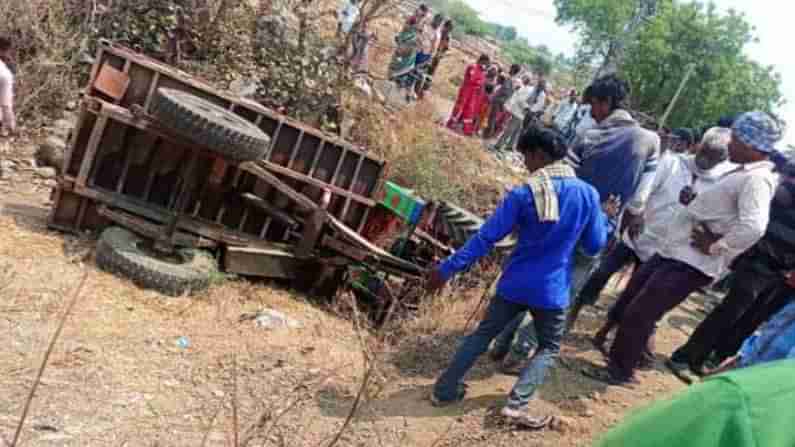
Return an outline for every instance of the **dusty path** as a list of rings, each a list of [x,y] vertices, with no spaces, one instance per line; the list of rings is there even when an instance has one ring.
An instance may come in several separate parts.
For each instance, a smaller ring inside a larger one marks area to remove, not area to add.
[[[57,346],[33,404],[23,439],[31,446],[198,446],[206,436],[208,446],[230,445],[233,407],[237,407],[241,434],[252,433],[259,446],[323,446],[339,428],[349,412],[363,369],[359,338],[350,321],[336,317],[327,307],[293,294],[278,285],[230,280],[195,298],[167,299],[95,269],[92,260],[81,261],[94,245],[91,237],[80,238],[47,230],[45,222],[49,192],[33,174],[23,170],[0,182],[0,330],[7,342],[0,345],[0,435],[11,437],[37,368],[69,293],[86,269],[90,272],[87,287]],[[470,395],[462,405],[445,409],[433,409],[425,399],[434,379],[447,363],[482,292],[476,290],[449,299],[436,313],[421,317],[398,345],[383,356],[370,398],[339,446],[497,446],[501,445],[582,446],[637,407],[682,388],[679,382],[661,369],[641,374],[642,385],[636,389],[609,389],[580,375],[580,369],[604,362],[586,341],[605,315],[603,311],[585,314],[581,327],[566,339],[561,362],[540,392],[535,408],[562,417],[558,428],[541,432],[513,432],[494,415],[514,379],[500,374],[486,358],[480,361],[470,376]],[[667,319],[658,332],[658,352],[669,353],[701,317],[693,299]],[[239,322],[240,314],[272,306],[304,323],[301,329],[266,331],[249,322]],[[191,342],[188,348],[180,348],[175,341],[184,336]]]

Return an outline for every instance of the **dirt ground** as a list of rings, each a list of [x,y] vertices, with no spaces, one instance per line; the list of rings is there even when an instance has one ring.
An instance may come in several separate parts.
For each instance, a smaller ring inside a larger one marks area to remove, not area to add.
[[[229,280],[194,298],[165,298],[96,269],[90,255],[94,242],[92,235],[76,236],[50,231],[46,226],[49,197],[48,183],[36,178],[33,171],[22,168],[5,173],[0,183],[0,331],[6,338],[0,349],[0,434],[10,440],[48,343],[76,285],[87,271],[87,284],[58,342],[35,398],[21,439],[31,446],[233,446],[233,433],[238,432],[242,445],[289,446],[325,446],[341,427],[354,400],[365,367],[361,346],[372,341],[371,333],[360,336],[350,320],[336,316],[332,307],[273,284]],[[587,341],[604,317],[604,309],[585,314],[581,325],[566,339],[560,363],[540,392],[533,411],[553,413],[560,420],[553,429],[538,432],[516,431],[502,423],[495,414],[515,379],[499,374],[490,360],[483,358],[469,376],[470,392],[463,404],[445,409],[432,408],[426,399],[434,379],[445,367],[483,293],[474,289],[443,297],[406,325],[399,338],[379,356],[376,378],[359,412],[338,446],[468,446],[483,445],[582,446],[638,408],[681,389],[682,385],[662,368],[641,374],[642,385],[634,389],[610,388],[583,377],[581,369],[604,363]],[[703,298],[696,297],[668,317],[658,332],[657,348],[660,355],[670,353],[700,319]],[[276,309],[303,323],[300,329],[264,330],[250,321],[240,322],[240,315],[267,307]],[[0,143],[2,158],[18,161],[20,166],[32,155],[31,145]],[[176,340],[185,336],[190,344],[182,348]]]

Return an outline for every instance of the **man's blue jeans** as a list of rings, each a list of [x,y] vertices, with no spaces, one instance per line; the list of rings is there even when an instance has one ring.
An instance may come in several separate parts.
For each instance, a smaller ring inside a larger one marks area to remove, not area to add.
[[[548,370],[554,363],[559,353],[561,340],[565,331],[566,319],[566,309],[553,310],[533,308],[495,296],[488,307],[486,316],[475,331],[464,339],[447,370],[440,376],[434,387],[434,394],[441,401],[455,400],[458,396],[459,385],[463,382],[464,377],[474,364],[479,356],[486,352],[490,344],[513,320],[529,311],[532,316],[538,339],[538,348],[528,366],[523,369],[509,396],[508,405],[514,408],[525,408],[536,390],[543,382]]]
[[[515,359],[522,360],[528,357],[530,352],[538,343],[536,339],[535,326],[525,319],[527,314],[523,313],[510,322],[496,339],[493,351],[500,357],[509,354]],[[592,274],[599,265],[599,257],[590,257],[577,250],[575,253],[570,292],[572,299],[576,298]]]

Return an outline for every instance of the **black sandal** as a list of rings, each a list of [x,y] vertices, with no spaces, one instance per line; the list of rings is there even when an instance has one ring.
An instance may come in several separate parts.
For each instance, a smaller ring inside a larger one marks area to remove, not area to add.
[[[464,400],[467,390],[467,384],[463,383],[458,386],[456,397],[454,399],[446,400],[442,400],[437,397],[434,391],[431,391],[429,398],[433,407],[441,408],[456,404],[461,402]]]
[[[635,378],[627,379],[616,378],[608,369],[603,369],[591,370],[587,369],[582,371],[583,375],[594,380],[604,383],[611,386],[620,386],[628,388],[632,388],[639,383]]]

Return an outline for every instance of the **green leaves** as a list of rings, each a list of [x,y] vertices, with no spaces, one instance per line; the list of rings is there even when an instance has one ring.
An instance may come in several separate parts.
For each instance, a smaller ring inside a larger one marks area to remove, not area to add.
[[[530,66],[536,72],[545,75],[550,74],[553,68],[553,56],[549,54],[549,50],[542,46],[538,47],[531,47],[524,39],[520,39],[503,44],[502,49],[512,63],[520,64]]]
[[[684,75],[688,64],[695,64],[696,68],[666,124],[675,127],[689,127],[714,124],[720,116],[753,109],[772,110],[781,102],[781,78],[769,67],[762,66],[748,58],[744,52],[747,45],[756,41],[752,27],[741,13],[731,10],[722,14],[714,4],[682,3],[671,0],[660,0],[658,4],[658,11],[651,21],[641,28],[635,39],[628,43],[620,71],[632,85],[631,106],[635,109],[660,117],[667,107]],[[588,71],[596,64],[601,63],[613,39],[620,38],[639,0],[554,0],[558,10],[557,22],[573,26],[580,35],[578,54],[577,75],[581,80],[590,81],[587,73],[581,77],[579,72]]]
[[[745,46],[753,41],[752,29],[743,16],[732,11],[722,15],[713,6],[707,7],[697,3],[687,4],[671,4],[664,5],[652,25],[642,29],[637,43],[628,50],[623,70],[633,87],[633,107],[659,116],[666,108],[689,64],[696,64],[695,74],[688,83],[669,120],[672,127],[687,127],[714,124],[720,116],[752,109],[772,110],[781,99],[780,80],[771,67],[763,67],[743,54]]]

